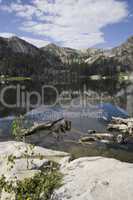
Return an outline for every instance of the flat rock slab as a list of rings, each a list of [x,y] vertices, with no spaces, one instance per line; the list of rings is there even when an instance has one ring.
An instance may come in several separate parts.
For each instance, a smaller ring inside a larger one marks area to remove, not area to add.
[[[40,147],[35,146],[34,149],[30,144],[26,144],[21,142],[10,141],[8,142],[1,142],[0,145],[0,178],[3,174],[6,178],[6,180],[16,182],[16,180],[23,180],[23,179],[32,177],[36,174],[40,172],[40,168],[44,166],[44,167],[49,165],[49,161],[54,161],[60,164],[60,163],[64,163],[68,161],[70,157],[68,153],[56,151],[51,150]],[[0,195],[0,199],[3,200],[15,200],[15,196],[16,195],[7,193],[3,190]],[[13,157],[13,161],[12,163],[12,159]],[[11,158],[11,159],[8,158],[12,157]],[[28,166],[27,164],[28,161]]]
[[[0,157],[7,156],[12,154],[18,158],[22,156],[23,154],[27,149],[28,147],[29,151],[29,155],[30,153],[30,144],[28,144],[21,142],[11,141],[7,141],[9,142],[0,142]],[[69,156],[69,154],[65,152],[56,151],[52,150],[37,146],[35,146],[33,150],[34,154],[34,156],[41,155],[47,158],[54,157],[58,157],[62,158],[68,156]]]
[[[133,198],[133,164],[125,163],[123,163],[114,159],[111,159],[99,157],[85,157],[87,158],[82,158],[78,159],[66,164],[65,166],[62,166],[61,170],[64,175],[64,184],[62,187],[55,191],[54,196],[53,194],[52,200],[108,200],[132,200]]]
[[[55,151],[36,146],[32,149],[30,144],[26,144],[22,142],[8,141],[10,142],[1,142],[0,145],[0,175],[4,175],[3,174],[10,179],[15,177],[13,176],[21,177],[21,174],[23,174],[22,177],[24,177],[24,172],[26,177],[27,175],[25,174],[30,172],[27,171],[31,170],[31,173],[29,174],[33,174],[34,176],[34,171],[39,170],[41,166],[47,165],[49,161],[54,161],[58,163],[62,163],[65,161],[63,160],[69,159],[69,154],[64,152]],[[14,158],[13,163],[8,161],[8,160],[10,156],[13,156]],[[27,167],[27,159],[28,161],[28,170]],[[13,166],[12,168],[10,167]],[[27,154],[26,152],[27,150]],[[28,159],[27,157],[28,155]]]

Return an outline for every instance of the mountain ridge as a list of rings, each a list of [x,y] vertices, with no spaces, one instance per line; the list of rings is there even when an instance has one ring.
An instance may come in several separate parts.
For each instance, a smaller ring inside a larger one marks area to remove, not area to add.
[[[31,47],[35,50],[33,51],[42,50],[49,50],[58,49],[58,51],[65,51],[62,53],[68,53],[68,54],[73,52],[78,55],[78,54],[82,54],[82,55],[86,54],[90,55],[89,54],[105,53],[105,54],[109,53],[108,54],[113,52],[113,53],[117,50],[122,47],[124,48],[125,47],[127,43],[132,43],[132,47],[133,45],[133,36],[131,36],[124,42],[120,45],[112,48],[111,49],[95,48],[91,47],[93,48],[80,49],[79,50],[77,49],[66,47],[61,47],[54,43],[51,43],[43,47],[39,48],[29,42],[25,41],[25,40],[20,38],[16,36],[13,36],[8,38],[0,37],[0,41],[3,40],[3,41],[8,43],[8,47],[10,47],[13,43],[17,43],[16,45],[16,47],[18,43],[18,47],[20,44],[20,50],[18,49],[13,51],[17,52],[30,54],[28,53],[30,53],[30,51],[26,52],[23,51],[23,49],[21,49],[21,44],[19,43],[23,43],[23,45],[26,45]]]
[[[57,74],[63,70],[67,72],[69,68],[69,75],[72,72],[76,73],[77,78],[79,75],[84,76],[88,76],[94,74],[100,74],[105,75],[114,74],[120,72],[133,71],[133,35],[129,39],[121,45],[117,47],[110,49],[106,49],[108,50],[103,49],[89,48],[83,51],[65,47],[60,47],[55,44],[51,44],[44,46],[46,47],[39,48],[18,37],[14,36],[16,37],[6,38],[0,37],[0,69],[1,75],[20,76],[26,76],[37,77],[40,79],[54,80],[56,72],[57,76],[61,76]]]
[[[88,58],[98,56],[102,56],[102,55],[106,57],[114,57],[118,56],[119,57],[119,61],[121,60],[119,56],[120,54],[121,58],[123,56],[123,52],[127,50],[128,53],[133,55],[133,36],[131,36],[123,43],[119,46],[115,47],[111,49],[106,49],[94,48],[90,48],[82,50],[80,50],[64,47],[60,47],[54,44],[50,44],[45,46],[46,47],[40,48],[43,50],[50,50],[58,56],[63,57],[69,57],[71,58],[75,56],[82,58],[87,62],[88,60]],[[133,59],[131,55],[129,58],[131,63],[133,63]],[[69,50],[71,51],[68,51]]]

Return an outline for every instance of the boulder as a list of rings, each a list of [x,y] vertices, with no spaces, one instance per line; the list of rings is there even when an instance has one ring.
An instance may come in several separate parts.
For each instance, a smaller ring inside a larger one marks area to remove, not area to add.
[[[108,200],[132,200],[133,198],[133,164],[125,163],[123,163],[117,160],[100,157],[87,157],[85,158],[80,158],[69,163],[68,163],[60,169],[64,175],[64,181],[63,179],[64,184],[62,187],[55,191],[51,199],[52,200]]]

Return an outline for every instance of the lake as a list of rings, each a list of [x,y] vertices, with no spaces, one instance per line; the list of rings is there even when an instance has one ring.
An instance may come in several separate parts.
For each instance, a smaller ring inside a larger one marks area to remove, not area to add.
[[[117,79],[95,80],[81,79],[81,80],[71,85],[67,84],[65,85],[61,84],[53,86],[45,84],[41,82],[36,82],[29,80],[22,81],[2,82],[0,86],[1,97],[0,108],[0,140],[3,141],[12,139],[11,132],[12,122],[15,116],[19,116],[21,114],[25,114],[29,124],[36,122],[39,122],[53,120],[64,117],[72,121],[72,130],[62,135],[58,138],[53,134],[49,134],[48,132],[40,131],[34,135],[26,137],[26,141],[41,146],[53,149],[70,152],[74,158],[82,156],[98,156],[100,155],[108,157],[113,157],[122,160],[122,161],[133,162],[133,145],[129,144],[125,145],[109,144],[99,142],[88,145],[78,143],[80,136],[87,136],[87,131],[93,129],[99,132],[105,132],[107,125],[113,116],[126,118],[127,116],[133,117],[133,83],[129,81],[118,81]]]

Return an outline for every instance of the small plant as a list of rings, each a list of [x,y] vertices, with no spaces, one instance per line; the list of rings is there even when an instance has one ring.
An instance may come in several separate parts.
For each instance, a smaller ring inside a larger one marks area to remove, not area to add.
[[[5,192],[12,193],[15,189],[13,185],[13,181],[8,182],[10,181],[6,181],[6,178],[3,174],[0,179],[0,194],[4,188],[4,190]]]
[[[31,161],[30,158],[33,158],[34,155],[34,149],[35,145],[29,144],[30,145],[26,145],[26,149],[22,155],[27,161],[27,169],[29,169],[30,163],[32,164],[33,163],[33,159]]]
[[[21,116],[15,118],[12,124],[12,134],[18,141],[22,140],[25,144],[25,137],[27,137],[23,134],[23,130],[26,130],[24,129],[23,128],[24,118],[25,117],[21,115]],[[29,158],[33,156],[34,153],[33,148],[34,150],[34,145],[30,144],[31,145],[26,145],[26,149],[23,154],[23,157],[26,158],[27,162],[27,169],[29,169],[29,167],[30,163]],[[30,161],[33,162],[33,161],[34,160]]]
[[[21,140],[23,136],[22,133],[23,128],[22,130],[23,125],[23,121],[24,117],[22,116],[18,117],[16,117],[12,123],[12,134],[17,140]]]
[[[16,200],[49,200],[53,192],[53,190],[61,186],[62,175],[58,170],[58,165],[52,162],[51,162],[49,166],[47,168],[43,168],[40,172],[33,177],[31,178],[26,178],[23,180],[22,181],[18,180],[17,179],[16,184],[13,184],[13,182],[6,181],[6,179],[4,175],[0,178],[0,193],[1,193],[3,189],[7,192],[10,193],[14,192],[16,197]]]
[[[9,167],[9,169],[12,169],[14,164],[15,164],[16,156],[15,156],[11,154],[11,156],[10,154],[7,158],[7,164]]]

